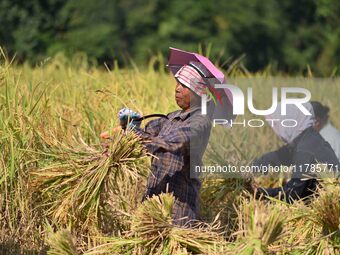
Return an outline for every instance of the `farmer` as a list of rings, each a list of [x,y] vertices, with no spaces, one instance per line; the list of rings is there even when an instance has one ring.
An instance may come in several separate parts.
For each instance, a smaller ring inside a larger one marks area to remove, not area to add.
[[[197,177],[190,176],[190,165],[202,165],[202,156],[206,148],[211,128],[211,122],[209,116],[201,114],[201,96],[206,93],[204,82],[200,73],[194,63],[182,66],[174,76],[177,81],[175,92],[175,97],[177,104],[181,109],[167,114],[167,118],[159,118],[148,122],[144,129],[140,128],[140,122],[133,121],[127,124],[125,120],[130,119],[135,119],[141,117],[136,113],[126,108],[119,111],[119,118],[122,125],[126,125],[141,137],[143,143],[149,152],[154,155],[151,164],[151,173],[148,178],[146,194],[143,199],[165,192],[173,193],[176,200],[172,212],[173,223],[179,225],[184,225],[192,220],[198,219],[199,215],[199,192],[201,184]]]
[[[313,127],[314,123],[314,115],[312,106],[309,102],[304,105],[312,115],[304,115],[298,108],[293,105],[287,105],[287,115],[281,115],[281,106],[271,115],[266,117],[266,120],[275,119],[279,121],[271,122],[273,127],[274,132],[287,144],[275,151],[268,153],[257,159],[251,164],[260,168],[263,166],[277,166],[284,165],[293,167],[292,179],[286,183],[283,187],[271,188],[258,188],[254,190],[257,198],[265,196],[276,197],[280,199],[284,199],[288,202],[293,202],[294,200],[307,198],[315,191],[318,182],[312,174],[310,169],[314,167],[319,163],[323,163],[334,170],[339,166],[339,162],[334,152],[330,146]],[[297,123],[296,127],[283,127],[280,122],[284,119],[294,119]]]
[[[326,106],[322,105],[321,103],[316,101],[312,101],[311,103],[315,114],[315,119],[316,119],[314,127],[320,134],[330,145],[334,151],[338,159],[340,160],[340,132],[330,123],[328,114],[330,109]]]

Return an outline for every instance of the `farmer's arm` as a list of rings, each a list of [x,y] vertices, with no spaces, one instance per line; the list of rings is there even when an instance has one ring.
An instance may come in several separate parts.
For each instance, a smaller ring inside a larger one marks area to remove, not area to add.
[[[173,128],[169,133],[165,135],[153,136],[143,130],[139,128],[133,129],[142,139],[143,143],[146,147],[150,153],[155,154],[154,153],[159,151],[176,152],[180,151],[182,152],[188,150],[190,146],[190,141],[194,141],[194,139],[200,139],[201,136],[207,132],[210,127],[210,123],[203,119],[199,118],[188,124]]]
[[[252,163],[253,166],[259,166],[257,167],[266,166],[270,166],[268,165],[275,166],[286,165],[290,165],[292,161],[291,157],[291,153],[288,147],[289,146],[284,146],[273,152],[270,152],[254,160]]]
[[[252,166],[255,166],[258,167],[260,171],[262,167],[271,165],[272,166],[290,165],[292,158],[288,146],[283,146],[277,150],[272,152],[267,153],[260,157],[256,159],[252,162]],[[256,195],[258,198],[265,195],[272,197],[276,197],[278,196],[280,191],[282,192],[282,187],[274,188],[263,188],[261,187],[256,189]]]
[[[166,121],[166,118],[158,118],[153,120],[152,120],[148,122],[145,126],[144,131],[145,133],[150,135],[151,136],[157,136],[162,128],[162,127]]]
[[[262,195],[266,195],[272,197],[277,197],[282,200],[284,199],[288,202],[298,199],[303,198],[313,193],[316,187],[316,180],[311,176],[308,177],[308,166],[315,163],[315,161],[313,156],[307,153],[302,152],[298,152],[294,157],[293,162],[292,162],[296,170],[293,172],[291,180],[287,182],[284,186],[276,188],[257,188],[257,197]]]
[[[258,188],[257,191],[256,195],[257,197],[264,196],[275,197],[288,202],[290,202],[294,200],[302,199],[310,195],[315,191],[317,183],[316,179],[309,179],[305,180],[297,179],[293,178],[295,179],[292,179],[288,182],[282,187],[274,188]]]

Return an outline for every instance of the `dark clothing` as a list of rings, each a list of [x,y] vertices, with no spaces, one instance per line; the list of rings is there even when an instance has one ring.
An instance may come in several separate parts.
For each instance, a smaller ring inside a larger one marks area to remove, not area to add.
[[[315,179],[315,175],[311,174],[310,167],[319,163],[322,164],[326,164],[335,171],[337,170],[340,165],[338,160],[334,152],[328,143],[322,138],[320,134],[311,127],[308,128],[297,137],[296,137],[292,143],[282,147],[276,151],[266,154],[260,158],[255,160],[252,165],[255,166],[269,166],[267,165],[276,166],[284,165],[293,167],[297,170],[293,172],[292,179],[282,187],[276,188],[259,188],[256,196],[264,195],[268,195],[271,197],[278,197],[280,192],[282,193],[280,199],[285,198],[287,202],[291,202],[297,199],[302,199],[312,194],[315,190],[317,186],[317,180]]]
[[[181,225],[185,224],[188,220],[197,219],[199,211],[199,192],[201,184],[198,178],[190,178],[190,165],[196,164],[202,165],[202,157],[206,147],[210,133],[211,127],[210,121],[206,116],[202,115],[200,107],[195,107],[186,112],[180,111],[176,111],[168,114],[168,119],[164,118],[155,119],[147,124],[144,130],[136,127],[135,132],[143,138],[143,142],[149,152],[154,155],[151,165],[151,173],[148,179],[147,189],[145,197],[150,197],[165,192],[172,192],[176,200],[173,210],[173,219],[178,221],[176,223]],[[180,220],[183,216],[188,218]]]

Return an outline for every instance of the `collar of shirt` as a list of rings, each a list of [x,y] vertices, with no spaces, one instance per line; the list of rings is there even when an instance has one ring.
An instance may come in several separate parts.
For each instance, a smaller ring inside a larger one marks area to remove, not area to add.
[[[300,134],[290,143],[288,143],[288,147],[296,147],[297,145],[300,141],[306,134],[316,132],[313,127],[310,127],[306,129]]]
[[[190,107],[190,109],[186,111],[180,110],[182,111],[179,111],[174,115],[172,119],[181,118],[179,119],[184,120],[186,119],[192,114],[200,110],[202,108],[198,106],[192,106],[194,107]]]

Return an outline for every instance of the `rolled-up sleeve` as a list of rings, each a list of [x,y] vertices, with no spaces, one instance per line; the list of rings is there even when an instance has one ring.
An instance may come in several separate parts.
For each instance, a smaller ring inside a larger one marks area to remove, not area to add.
[[[291,180],[281,187],[273,188],[259,188],[257,191],[257,197],[260,197],[262,195],[267,195],[267,196],[280,198],[282,200],[286,200],[287,202],[291,202],[298,199],[304,198],[312,194],[316,187],[317,183],[316,179],[313,178],[316,176],[311,175],[308,171],[307,167],[315,162],[314,158],[311,154],[303,152],[299,152],[294,155],[292,162],[296,170],[293,172]]]
[[[278,149],[278,150],[267,153],[260,157],[254,160],[252,163],[253,166],[258,166],[258,167],[271,165],[272,166],[289,165],[292,163],[291,158],[291,153],[289,150],[288,146],[284,146]]]

